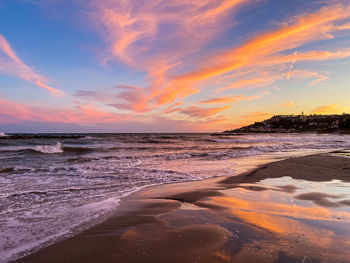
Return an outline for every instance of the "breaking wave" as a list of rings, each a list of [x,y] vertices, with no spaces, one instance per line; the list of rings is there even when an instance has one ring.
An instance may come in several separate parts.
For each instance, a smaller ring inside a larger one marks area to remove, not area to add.
[[[64,151],[62,144],[59,142],[57,142],[56,145],[42,145],[34,146],[33,149],[34,150],[38,152],[45,153],[63,153]]]
[[[0,152],[28,152],[43,153],[47,154],[62,153],[67,152],[65,153],[82,154],[87,153],[97,149],[95,149],[86,147],[77,147],[65,146],[60,143],[61,142],[58,142],[54,145],[38,145],[30,147],[31,146],[15,146],[1,147]]]

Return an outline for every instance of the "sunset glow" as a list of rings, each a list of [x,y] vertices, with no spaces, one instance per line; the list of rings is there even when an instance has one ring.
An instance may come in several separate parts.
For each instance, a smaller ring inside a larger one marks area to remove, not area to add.
[[[349,112],[350,84],[350,1],[295,1],[291,2],[263,0],[175,0],[147,1],[125,0],[121,1],[105,0],[70,1],[38,0],[4,0],[0,5],[0,132],[187,132],[220,131],[234,128],[278,114],[324,114]]]

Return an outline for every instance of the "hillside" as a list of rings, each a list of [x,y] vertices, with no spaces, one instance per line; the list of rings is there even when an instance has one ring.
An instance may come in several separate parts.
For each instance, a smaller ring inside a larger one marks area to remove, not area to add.
[[[224,133],[239,132],[262,133],[275,133],[280,132],[284,133],[289,132],[318,132],[322,133],[329,132],[343,132],[350,133],[350,114],[345,114],[340,115],[276,115],[268,119],[261,122],[255,122],[254,124],[242,127],[241,128],[228,131]]]

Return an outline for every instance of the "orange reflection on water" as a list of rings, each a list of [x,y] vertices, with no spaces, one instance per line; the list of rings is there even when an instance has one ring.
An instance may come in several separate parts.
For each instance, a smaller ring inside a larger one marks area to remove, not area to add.
[[[348,207],[340,208],[332,208],[320,207],[306,201],[295,201],[293,197],[287,193],[268,190],[263,192],[257,192],[236,188],[223,191],[225,195],[210,198],[210,202],[225,207],[234,218],[238,218],[242,221],[255,229],[266,233],[266,240],[254,241],[254,245],[259,244],[265,246],[268,244],[274,244],[272,249],[283,251],[290,255],[296,255],[302,251],[306,255],[312,256],[312,252],[321,259],[325,257],[339,258],[350,257],[350,213]],[[278,242],[269,242],[270,238],[278,239]]]
[[[302,219],[319,220],[336,221],[339,217],[344,221],[350,222],[350,213],[346,211],[333,210],[328,208],[315,206],[299,206],[291,202],[288,204],[278,203],[272,200],[274,196],[278,196],[280,194],[273,193],[267,191],[262,194],[260,193],[256,195],[256,199],[262,201],[257,201],[240,198],[231,195],[225,196],[213,197],[212,200],[216,203],[229,208],[232,207],[237,211],[236,209],[266,213],[273,215],[285,216]],[[243,189],[236,189],[233,191],[240,192],[244,197],[244,194],[250,192]],[[279,198],[275,200],[281,201],[284,198]],[[266,198],[266,197],[271,195],[273,197]]]

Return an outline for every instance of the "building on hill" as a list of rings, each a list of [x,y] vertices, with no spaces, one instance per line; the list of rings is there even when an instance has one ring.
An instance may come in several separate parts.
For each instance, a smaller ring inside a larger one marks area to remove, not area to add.
[[[254,124],[242,127],[237,129],[225,132],[241,132],[264,133],[274,133],[281,132],[279,133],[298,132],[318,132],[322,133],[331,132],[350,132],[350,114],[345,113],[341,115],[315,115],[317,114],[309,115],[304,115],[303,113],[300,115],[275,115],[269,119],[259,122],[255,122]]]

